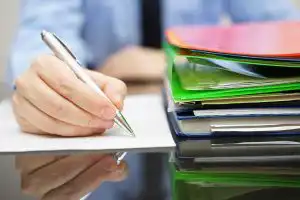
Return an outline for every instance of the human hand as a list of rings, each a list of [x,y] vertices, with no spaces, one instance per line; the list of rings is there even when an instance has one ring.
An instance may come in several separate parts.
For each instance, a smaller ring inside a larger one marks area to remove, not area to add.
[[[116,111],[106,99],[96,93],[84,83],[78,79],[71,69],[63,62],[54,56],[48,55],[39,56],[34,62],[33,60],[30,68],[16,80],[16,90],[13,96],[13,109],[17,121],[24,132],[40,134],[49,134],[65,136],[85,136],[103,132],[113,126]],[[115,104],[117,108],[122,109],[123,103],[126,93],[126,85],[120,80],[95,72],[85,70],[111,100]]]
[[[104,65],[99,67],[99,71],[107,75],[120,79],[124,81],[141,81],[145,82],[150,81],[161,81],[166,67],[165,61],[165,57],[163,51],[145,48],[135,46],[133,47],[128,47],[121,50],[115,54],[108,58]]]
[[[96,189],[102,183],[106,181],[120,181],[126,178],[127,174],[127,165],[123,162],[117,165],[114,159],[109,155],[84,154],[80,155],[73,155],[69,156],[57,155],[28,155],[16,156],[16,167],[21,173],[21,187],[23,192],[28,195],[44,200],[77,200]]]

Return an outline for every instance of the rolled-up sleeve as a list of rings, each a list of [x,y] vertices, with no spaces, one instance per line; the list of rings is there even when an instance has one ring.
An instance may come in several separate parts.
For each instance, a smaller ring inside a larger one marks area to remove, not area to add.
[[[47,30],[53,32],[58,35],[61,39],[65,41],[70,48],[80,60],[84,64],[87,60],[89,55],[81,35],[84,22],[84,14],[82,11],[82,0],[22,0],[21,3],[19,18],[20,18],[18,27],[13,41],[7,67],[6,80],[13,85],[13,81],[27,69],[28,69],[32,60],[37,56],[44,53],[52,53],[46,45],[41,41],[40,32],[43,30]]]

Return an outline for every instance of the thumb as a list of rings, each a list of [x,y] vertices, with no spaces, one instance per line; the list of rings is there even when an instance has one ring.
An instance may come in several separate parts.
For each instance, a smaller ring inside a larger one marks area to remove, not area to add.
[[[118,79],[111,77],[105,75],[98,72],[96,72],[88,70],[88,73],[95,82],[102,90],[117,108],[121,110],[123,109],[124,101],[125,97],[127,93],[127,89],[126,84],[122,81]]]

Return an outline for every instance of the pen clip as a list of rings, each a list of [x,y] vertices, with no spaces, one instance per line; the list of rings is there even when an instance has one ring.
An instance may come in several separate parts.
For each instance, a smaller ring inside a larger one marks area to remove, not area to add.
[[[67,46],[67,45],[62,42],[59,38],[58,36],[57,36],[53,33],[51,33],[57,40],[65,49],[65,51],[66,49],[68,53],[77,61],[77,58],[75,56]]]

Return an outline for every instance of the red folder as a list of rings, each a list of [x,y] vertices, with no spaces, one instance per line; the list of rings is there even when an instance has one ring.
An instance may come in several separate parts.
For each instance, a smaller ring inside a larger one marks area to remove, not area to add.
[[[195,50],[205,51],[229,54],[240,55],[266,57],[300,57],[300,21],[288,21],[280,22],[247,23],[241,24],[237,24],[230,26],[184,26],[171,28],[167,30],[166,35],[168,42],[173,45],[181,48],[185,48]]]

